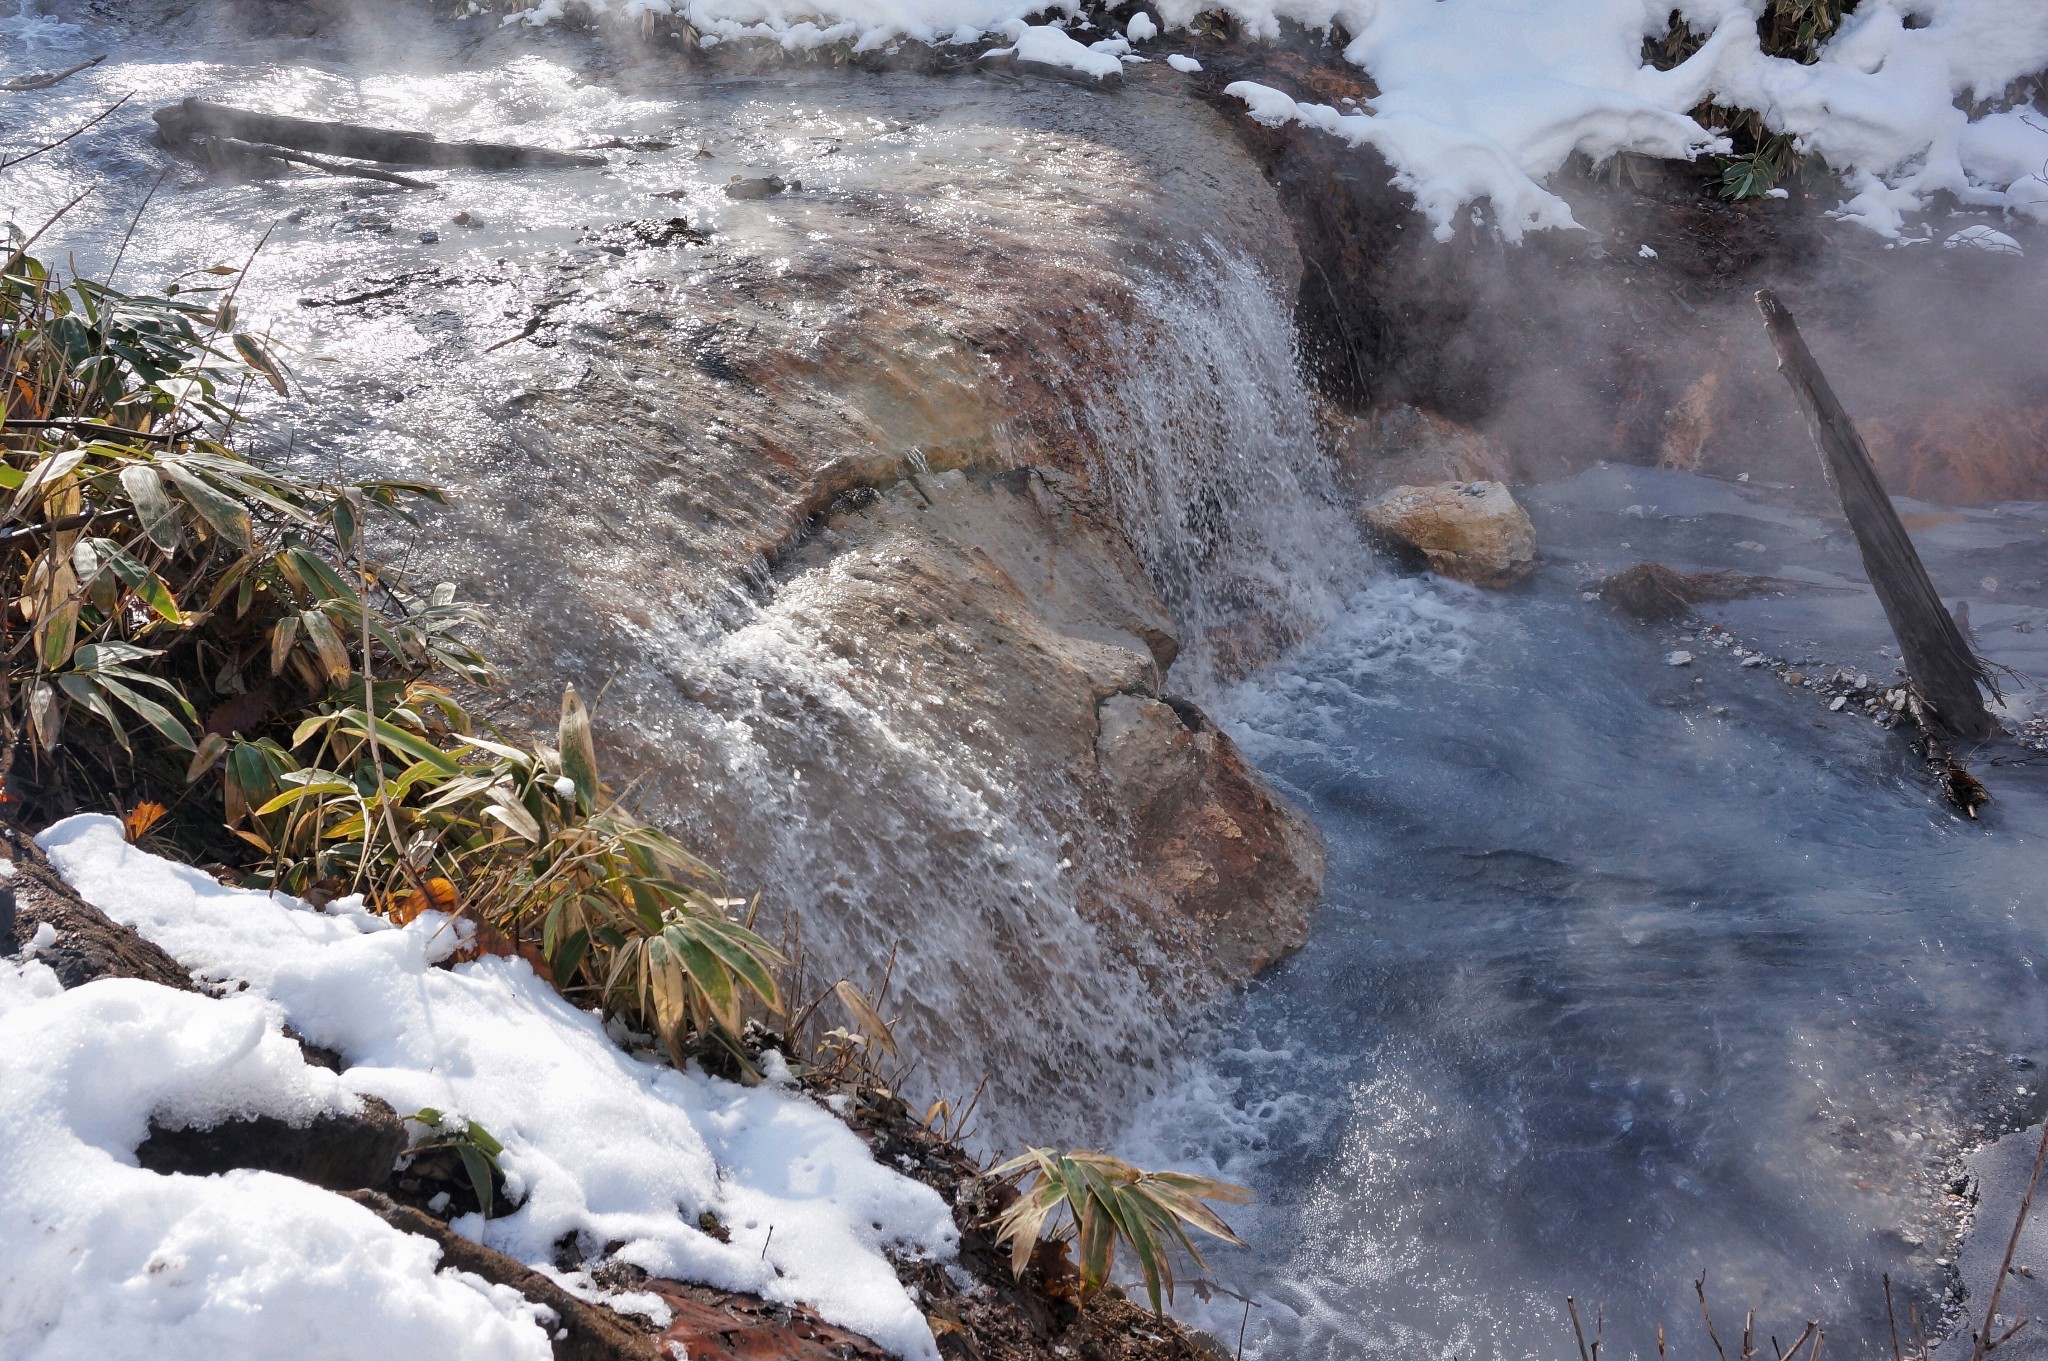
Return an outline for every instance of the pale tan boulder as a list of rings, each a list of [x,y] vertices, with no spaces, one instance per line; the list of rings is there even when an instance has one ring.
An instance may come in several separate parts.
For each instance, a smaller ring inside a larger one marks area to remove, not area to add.
[[[1370,533],[1396,551],[1418,555],[1434,572],[1480,586],[1500,588],[1515,584],[1534,569],[1535,537],[1532,522],[1504,485],[1496,480],[1399,487],[1361,508],[1360,515]]]

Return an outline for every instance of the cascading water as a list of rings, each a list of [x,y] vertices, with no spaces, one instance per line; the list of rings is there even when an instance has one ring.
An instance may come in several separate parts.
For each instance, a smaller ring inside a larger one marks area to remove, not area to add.
[[[1346,591],[1370,570],[1354,523],[1338,505],[1327,456],[1318,445],[1312,398],[1299,374],[1291,309],[1253,263],[1213,247],[1189,254],[1176,277],[1139,277],[1134,290],[1141,307],[1134,323],[1106,325],[1115,358],[1104,370],[1079,376],[1077,415],[1119,525],[1130,539],[1162,601],[1185,636],[1174,682],[1199,694],[1219,675],[1241,673],[1328,624]]]
[[[758,606],[662,644],[669,675],[720,716],[708,727],[685,721],[653,743],[664,750],[702,750],[733,786],[719,795],[714,819],[744,808],[744,821],[770,834],[750,841],[747,863],[777,901],[800,917],[805,949],[823,959],[863,958],[882,940],[896,944],[896,991],[930,1091],[959,1096],[989,1074],[986,1134],[1037,1140],[1100,1137],[1103,1089],[1145,1090],[1171,1059],[1196,997],[1178,990],[1179,962],[1132,946],[1140,931],[1102,933],[1081,912],[1083,895],[1104,893],[1120,868],[1114,838],[1059,830],[1047,812],[1079,802],[1078,790],[1019,786],[1026,752],[995,756],[950,740],[926,712],[887,712],[864,659],[833,638],[814,602],[846,571],[888,569],[883,557],[854,554],[780,582]],[[1215,252],[1203,270],[1139,281],[1132,309],[1088,371],[1066,373],[1076,418],[1118,520],[1190,644],[1172,670],[1175,684],[1211,685],[1219,636],[1256,629],[1299,637],[1326,621],[1346,574],[1360,572],[1365,559],[1334,498],[1293,356],[1287,308],[1253,265]],[[858,835],[821,837],[820,810]],[[706,812],[680,805],[668,811],[686,824]],[[777,756],[796,749],[806,760],[793,770]]]

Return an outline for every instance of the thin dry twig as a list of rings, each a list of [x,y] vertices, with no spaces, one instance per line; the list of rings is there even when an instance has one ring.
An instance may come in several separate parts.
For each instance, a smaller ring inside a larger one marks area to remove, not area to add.
[[[1567,1306],[1579,1352],[1581,1361],[1590,1361],[1588,1350],[1575,1299],[1567,1295]]]
[[[1695,1281],[1695,1288],[1706,1328],[1721,1361],[1726,1361],[1725,1351],[1714,1328],[1704,1290],[1705,1273]]]
[[[68,142],[103,121],[133,98],[133,92],[123,96],[112,105],[90,120],[59,139],[12,158],[0,160],[0,171],[21,164]]]
[[[2033,1164],[2027,1188],[2022,1198],[1999,1270],[1988,1300],[1984,1324],[1981,1330],[1974,1330],[1972,1361],[1981,1361],[1985,1355],[2010,1337],[2025,1321],[2024,1316],[2006,1336],[1992,1341],[1992,1331],[2003,1286],[2012,1268],[2012,1262],[2042,1174],[2044,1161],[2048,1161],[2048,1123],[2044,1123],[2042,1138]]]

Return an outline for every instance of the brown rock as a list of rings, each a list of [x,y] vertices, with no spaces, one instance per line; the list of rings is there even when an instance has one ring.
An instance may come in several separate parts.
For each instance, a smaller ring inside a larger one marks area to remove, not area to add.
[[[208,1128],[164,1129],[152,1123],[149,1137],[136,1149],[137,1161],[146,1169],[165,1174],[212,1175],[235,1169],[270,1171],[338,1191],[379,1188],[386,1182],[408,1141],[404,1123],[388,1104],[376,1097],[364,1097],[364,1110],[355,1115],[323,1114],[302,1127],[268,1116],[229,1120]]]
[[[1423,560],[1434,572],[1478,585],[1497,588],[1512,585],[1534,569],[1536,536],[1528,516],[1500,481],[1399,487],[1359,511],[1370,534],[1396,552]]]
[[[670,1307],[674,1318],[652,1339],[661,1355],[686,1355],[693,1361],[717,1361],[721,1358],[743,1358],[747,1361],[887,1361],[888,1353],[865,1337],[828,1324],[807,1309],[773,1304],[755,1296],[659,1279],[650,1279],[641,1287],[658,1295]]]
[[[512,1288],[531,1301],[555,1312],[558,1330],[552,1341],[555,1361],[654,1361],[667,1354],[658,1352],[652,1341],[607,1309],[579,1300],[546,1276],[497,1251],[462,1237],[442,1222],[418,1210],[397,1203],[376,1191],[360,1190],[344,1193],[394,1228],[430,1239],[442,1249],[442,1268],[454,1268]]]
[[[1326,412],[1326,423],[1341,485],[1356,496],[1378,496],[1400,485],[1507,480],[1511,470],[1507,452],[1472,427],[1405,403],[1384,403],[1358,418],[1346,418]]]
[[[1642,621],[1672,620],[1689,615],[1696,604],[1732,600],[1792,586],[1789,582],[1719,571],[1694,574],[1679,573],[1658,562],[1639,563],[1600,582],[1597,589],[1601,598]]]
[[[46,923],[57,933],[55,943],[38,951],[37,958],[52,969],[67,989],[101,977],[136,978],[181,990],[195,989],[190,973],[165,951],[83,900],[60,878],[31,838],[18,828],[0,825],[0,849],[15,866],[15,874],[0,884],[0,954],[11,954],[34,935],[38,927]]]
[[[1145,879],[1132,888],[1155,905],[1154,928],[1178,937],[1184,949],[1226,978],[1246,977],[1301,946],[1306,937],[1307,915],[1283,905],[1314,903],[1320,896],[1325,854],[1314,826],[1272,795],[1231,742],[1194,704],[1182,699],[1118,693],[1099,705],[1096,759],[1136,831],[1134,850]]]

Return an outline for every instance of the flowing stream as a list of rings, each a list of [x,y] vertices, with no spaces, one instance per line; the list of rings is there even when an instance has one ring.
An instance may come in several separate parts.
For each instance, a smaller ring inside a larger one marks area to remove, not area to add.
[[[1264,978],[1205,1039],[1182,1089],[1149,1109],[1128,1141],[1145,1158],[1206,1164],[1259,1188],[1248,1254],[1224,1253],[1222,1279],[1255,1283],[1247,1333],[1262,1356],[1563,1356],[1573,1345],[1563,1300],[1577,1296],[1589,1334],[1604,1307],[1609,1351],[1652,1355],[1661,1322],[1677,1356],[1708,1350],[1692,1282],[1705,1275],[1724,1342],[1754,1305],[1761,1333],[1789,1341],[1807,1317],[1826,1321],[1830,1345],[1861,1355],[1887,1351],[1882,1276],[1893,1277],[1899,1320],[1942,1316],[1958,1211],[1953,1156],[1983,1136],[2039,1116],[2044,1009],[2041,849],[2048,799],[2038,763],[1986,769],[1997,802],[1982,823],[1963,822],[1937,796],[1900,739],[1696,634],[1626,622],[1578,586],[1638,557],[1694,568],[1728,565],[1814,583],[1810,590],[1711,608],[1738,639],[1814,674],[1896,668],[1843,524],[1792,505],[1789,492],[1609,466],[1528,493],[1547,560],[1532,586],[1502,598],[1434,580],[1381,580],[1361,589],[1325,634],[1227,694],[1222,708],[1264,769],[1314,812],[1332,848],[1327,900],[1308,948]],[[2039,675],[2048,509],[2014,505],[1940,516],[1920,537],[1936,579],[1967,593],[1986,654]],[[1201,1313],[1225,1337],[1246,1321],[1239,1302],[1220,1298]],[[2015,1206],[1983,1207],[2002,1226]]]
[[[1505,596],[1390,573],[1367,554],[1336,505],[1281,300],[1259,266],[1186,224],[1177,256],[1132,266],[1134,309],[1105,323],[1117,353],[1064,368],[1078,427],[1111,452],[1103,479],[1155,587],[1190,637],[1176,674],[1323,829],[1332,863],[1309,946],[1187,1035],[1150,1007],[1123,960],[1067,909],[1058,837],[1009,806],[1002,771],[935,741],[913,716],[881,714],[800,613],[775,613],[758,578],[691,595],[660,577],[665,547],[698,521],[636,506],[594,547],[534,517],[566,477],[517,415],[532,393],[606,378],[567,349],[492,368],[476,356],[532,314],[532,274],[590,255],[589,224],[666,215],[662,192],[773,276],[848,243],[796,209],[763,216],[717,192],[733,175],[775,168],[855,197],[878,184],[971,233],[1044,233],[1056,213],[1124,191],[1062,155],[1057,91],[1001,95],[844,75],[729,84],[680,102],[588,84],[547,60],[425,78],[137,47],[41,101],[10,141],[71,126],[124,89],[142,94],[98,136],[11,173],[9,206],[27,224],[95,181],[70,235],[88,269],[115,256],[162,163],[142,142],[147,107],[202,87],[256,88],[277,107],[423,124],[451,134],[651,135],[685,150],[628,157],[604,174],[469,181],[430,202],[330,185],[216,187],[174,170],[125,249],[129,280],[241,258],[277,222],[251,282],[328,407],[303,425],[295,458],[447,482],[485,508],[477,577],[511,599],[543,576],[586,575],[609,606],[660,605],[620,683],[645,743],[733,773],[734,800],[768,825],[760,870],[837,948],[898,928],[875,881],[929,904],[911,961],[964,1017],[961,1051],[937,1057],[947,1087],[1007,1063],[1018,1102],[1050,1073],[1142,1100],[1118,1146],[1143,1161],[1210,1168],[1260,1192],[1240,1221],[1252,1248],[1216,1254],[1215,1276],[1253,1299],[1181,1300],[1221,1337],[1262,1358],[1567,1356],[1566,1294],[1604,1313],[1607,1352],[1651,1356],[1662,1321],[1678,1357],[1705,1354],[1691,1282],[1705,1274],[1724,1341],[1754,1304],[1763,1336],[1828,1319],[1830,1349],[1875,1356],[1884,1332],[1882,1277],[1931,1322],[1950,1298],[1959,1151],[2038,1112],[2048,791],[2038,765],[1985,768],[1995,801],[1983,823],[1959,821],[1894,736],[1695,633],[1625,623],[1582,585],[1635,559],[1777,574],[1809,589],[1713,608],[1737,640],[1818,673],[1894,670],[1845,531],[1808,495],[1617,466],[1529,491],[1546,561],[1531,584]],[[1929,518],[1922,543],[1944,591],[1965,594],[1992,659],[2048,676],[2048,510],[2017,505]],[[763,736],[797,728],[876,860],[833,859],[796,815],[818,799]],[[687,279],[690,266],[628,264],[558,311],[600,329],[643,282]],[[75,36],[23,9],[8,70],[58,61]],[[653,446],[621,445],[612,476],[639,487],[667,475]],[[367,285],[399,300],[330,326],[324,307]],[[972,967],[1053,938],[1045,973]],[[460,281],[411,303],[397,258]],[[566,667],[590,639],[567,624],[549,638]],[[675,695],[718,697],[713,718],[690,717]],[[656,794],[688,816],[688,782]]]

